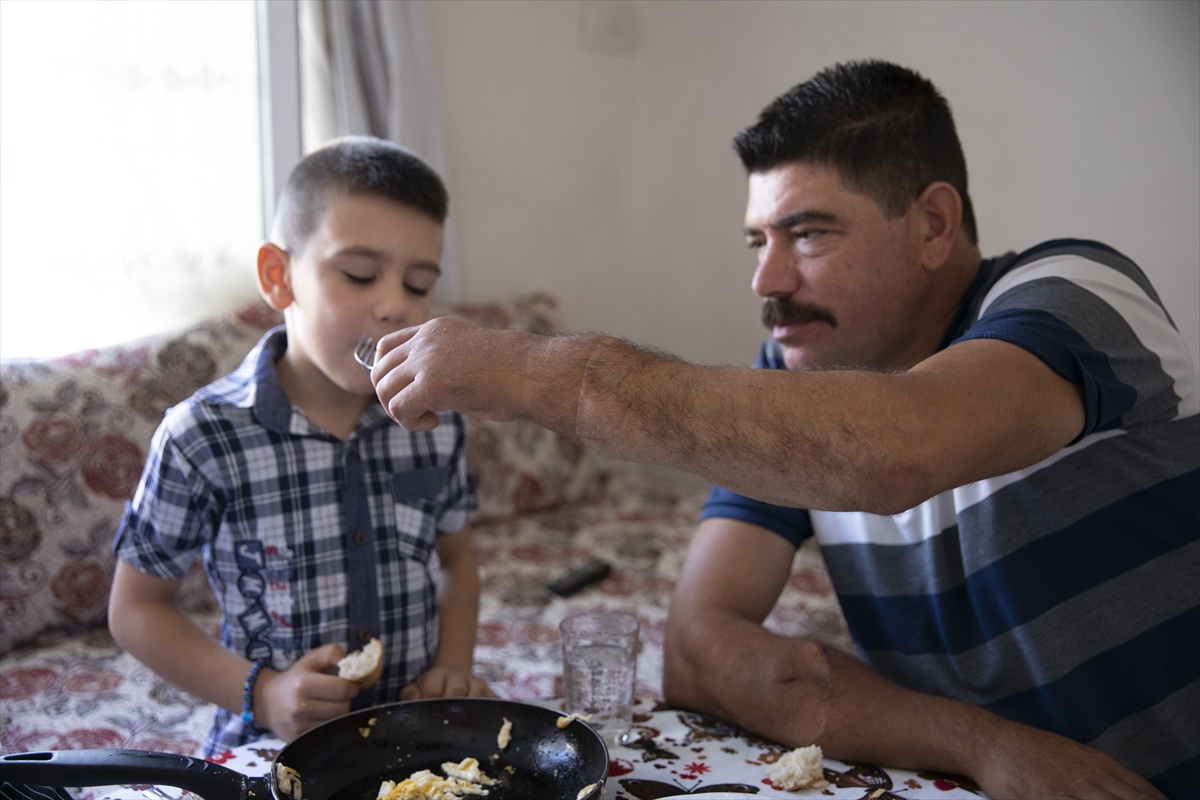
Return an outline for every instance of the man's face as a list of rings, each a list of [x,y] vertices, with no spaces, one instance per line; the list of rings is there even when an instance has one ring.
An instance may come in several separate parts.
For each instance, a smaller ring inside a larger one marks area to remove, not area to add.
[[[834,169],[797,161],[750,177],[745,227],[746,240],[759,257],[751,288],[764,299],[763,320],[781,346],[789,369],[837,367],[905,368],[920,359],[909,351],[914,331],[920,324],[921,299],[928,279],[921,266],[910,213],[888,220],[873,198],[846,190]]]
[[[341,389],[361,396],[375,393],[367,372],[352,358],[356,343],[365,335],[378,339],[388,333],[425,322],[429,315],[442,252],[443,227],[424,213],[394,201],[373,195],[336,195],[326,206],[322,221],[306,243],[300,256],[291,258],[288,271],[294,301],[285,310],[288,332],[288,360],[311,376],[313,367]]]

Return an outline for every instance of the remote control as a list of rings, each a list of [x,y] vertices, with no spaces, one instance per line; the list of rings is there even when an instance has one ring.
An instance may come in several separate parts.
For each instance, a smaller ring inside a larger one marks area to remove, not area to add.
[[[602,579],[611,573],[611,565],[601,560],[593,558],[580,568],[571,571],[562,577],[552,581],[549,585],[549,589],[560,596],[566,597],[571,595],[590,584]]]

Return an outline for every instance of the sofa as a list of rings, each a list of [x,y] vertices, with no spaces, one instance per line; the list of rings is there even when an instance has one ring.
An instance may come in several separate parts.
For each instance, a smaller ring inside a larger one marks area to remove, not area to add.
[[[176,332],[51,359],[19,360],[0,363],[0,754],[37,750],[124,747],[195,755],[211,720],[212,706],[168,684],[119,648],[106,629],[106,605],[114,564],[110,545],[125,504],[137,485],[151,436],[167,408],[236,366],[279,316],[259,301]],[[643,698],[661,698],[662,644],[669,598],[708,487],[694,478],[600,459],[575,442],[524,422],[502,423],[468,419],[468,461],[476,477],[481,506],[472,524],[481,567],[482,589],[475,670],[502,698],[527,699],[562,696],[558,624],[570,612],[605,609],[635,612],[641,623],[636,693]],[[851,653],[853,649],[819,552],[807,545],[798,552],[788,586],[766,624],[778,633],[811,636]],[[532,294],[501,303],[456,306],[438,310],[485,325],[552,334],[557,328],[554,299]],[[203,628],[215,634],[220,612],[198,563],[184,581],[179,602]],[[613,565],[610,576],[565,599],[552,593],[547,583],[593,556]]]

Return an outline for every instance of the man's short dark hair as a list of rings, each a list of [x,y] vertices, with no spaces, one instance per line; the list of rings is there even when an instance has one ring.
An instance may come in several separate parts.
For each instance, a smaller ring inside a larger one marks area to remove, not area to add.
[[[320,223],[321,217],[331,199],[339,194],[370,194],[395,201],[425,214],[440,224],[444,224],[448,210],[448,194],[440,176],[414,153],[392,142],[374,137],[356,136],[336,139],[307,155],[292,170],[279,201],[272,229],[279,243],[294,255],[298,255]]]
[[[735,137],[734,146],[748,174],[761,173],[790,162],[806,162],[834,168],[848,189],[872,197],[890,219],[902,214],[930,183],[943,180],[955,188],[963,201],[963,226],[973,244],[978,238],[972,205],[968,195],[966,164],[948,103],[932,83],[911,70],[887,62],[870,60],[833,65],[774,100],[763,110],[755,124]]]

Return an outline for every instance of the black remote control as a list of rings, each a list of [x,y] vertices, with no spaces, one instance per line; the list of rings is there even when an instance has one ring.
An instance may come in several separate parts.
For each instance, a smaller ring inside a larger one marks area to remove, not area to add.
[[[611,573],[611,565],[599,559],[591,559],[583,566],[569,572],[564,576],[553,581],[549,585],[549,589],[560,596],[566,597],[571,595],[590,584],[602,579]]]

